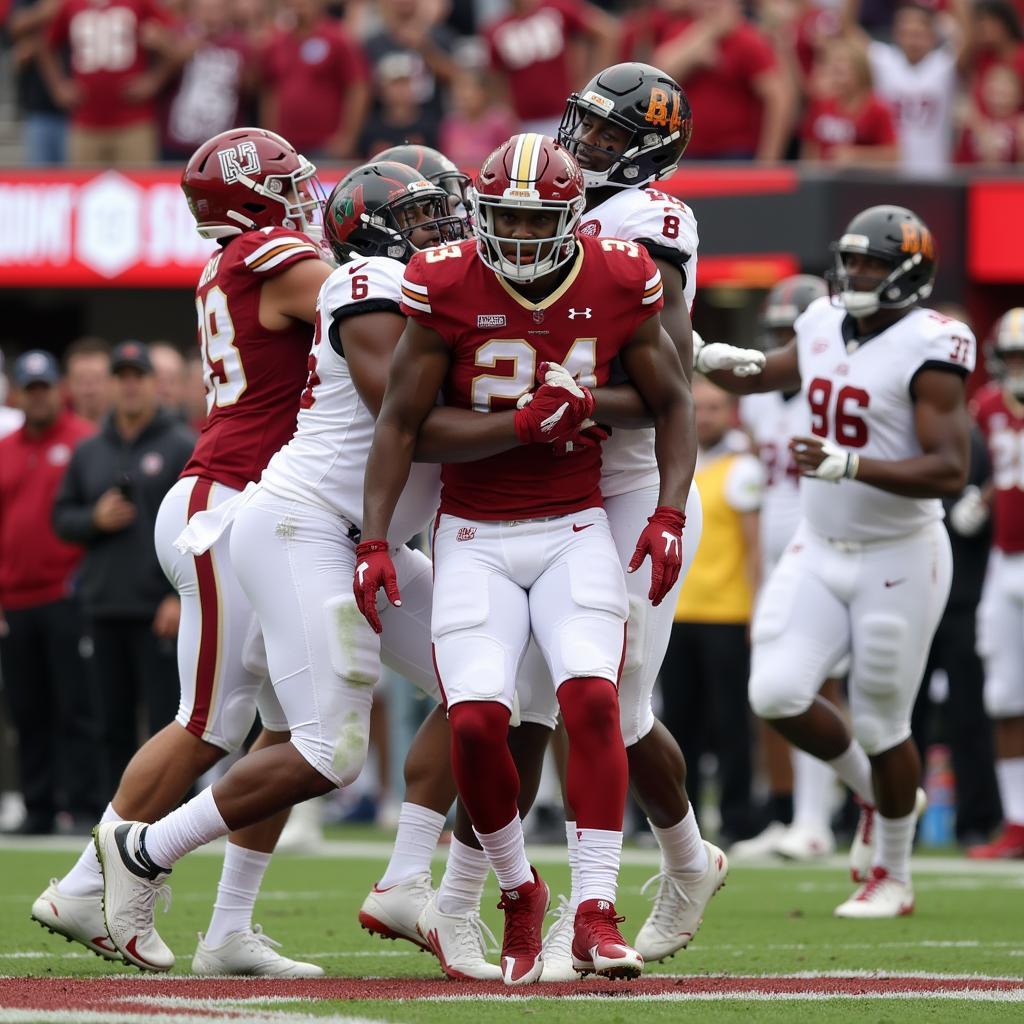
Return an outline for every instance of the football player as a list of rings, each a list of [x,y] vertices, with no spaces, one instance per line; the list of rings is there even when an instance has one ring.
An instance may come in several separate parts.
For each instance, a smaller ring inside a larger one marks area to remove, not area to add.
[[[968,856],[979,859],[1024,858],[1024,628],[1024,428],[1024,308],[1013,308],[1002,316],[995,327],[991,364],[992,374],[1000,386],[983,396],[975,416],[987,440],[993,471],[991,502],[994,519],[994,547],[978,612],[978,649],[985,666],[985,703],[988,714],[995,722],[996,774],[1004,818],[1004,830],[989,844],[970,848]],[[976,495],[975,504],[984,505],[984,499]]]
[[[792,751],[790,745],[774,730],[764,726],[762,734],[772,796],[790,795],[792,822],[783,823],[780,812],[759,836],[733,844],[729,852],[731,862],[775,855],[798,861],[813,859],[832,853],[835,845],[831,829],[831,795],[836,776],[823,762],[800,750]],[[752,436],[766,474],[760,517],[761,581],[767,581],[794,534],[800,519],[799,469],[788,447],[789,438],[809,432],[809,412],[797,389],[744,396],[740,404],[740,420]],[[788,345],[794,337],[794,322],[813,300],[829,294],[825,280],[809,275],[794,275],[779,282],[768,292],[760,319],[763,344],[767,351]],[[839,703],[838,683],[831,680],[826,696],[834,703]],[[832,675],[845,675],[845,671],[834,670]]]
[[[423,178],[443,188],[448,194],[449,211],[463,219],[468,219],[468,190],[470,183],[469,177],[461,172],[456,165],[438,150],[422,145],[409,143],[391,147],[375,155],[375,161],[392,161],[404,164],[419,171]]]
[[[162,567],[182,598],[178,642],[181,700],[176,720],[143,745],[128,766],[101,821],[108,833],[122,820],[158,818],[176,807],[197,779],[247,738],[258,704],[264,730],[253,747],[267,750],[288,740],[288,725],[268,685],[251,608],[230,565],[226,540],[198,558],[178,552],[172,542],[195,512],[220,506],[259,476],[272,454],[292,436],[304,381],[316,296],[331,271],[318,244],[320,204],[314,166],[281,137],[263,129],[241,128],[215,136],[197,150],[183,171],[182,186],[201,236],[217,240],[220,246],[202,271],[196,291],[199,343],[205,366],[209,415],[181,479],[163,499],[156,522],[155,543]],[[213,918],[192,962],[196,973],[250,973],[295,976],[321,975],[321,968],[283,958],[251,922],[252,907],[286,813],[233,835],[228,843]],[[119,945],[109,937],[101,903],[103,884],[94,846],[90,842],[70,873],[52,884],[33,905],[33,919],[104,957],[158,972],[171,969],[175,959],[165,945],[127,936]],[[151,911],[158,889],[147,893]]]
[[[714,372],[714,380],[738,392],[800,389],[810,412],[810,432],[789,441],[801,475],[801,525],[760,597],[752,629],[751,707],[794,745],[827,762],[860,799],[873,809],[874,857],[856,892],[834,912],[843,918],[888,918],[911,913],[914,907],[909,861],[918,812],[919,756],[910,734],[910,717],[931,641],[951,588],[951,552],[939,498],[959,494],[967,477],[970,423],[964,400],[964,381],[975,363],[975,340],[968,327],[919,305],[931,292],[936,266],[935,242],[928,228],[912,210],[878,205],[856,215],[834,247],[834,266],[828,275],[834,299],[817,298],[797,321],[794,342],[768,354],[763,374],[755,379]],[[853,737],[835,707],[817,693],[832,666],[848,650],[853,657],[848,682]]]
[[[661,334],[662,277],[645,251],[631,242],[574,236],[585,204],[582,173],[568,151],[544,136],[522,133],[500,147],[481,166],[472,199],[477,241],[430,251],[412,259],[403,282],[404,307],[410,319],[396,353],[367,468],[363,527],[354,587],[365,615],[379,629],[375,594],[382,585],[392,603],[401,600],[385,538],[424,418],[443,385],[446,403],[486,414],[515,404],[529,392],[537,375],[554,378],[564,392],[537,430],[519,428],[534,444],[483,461],[444,465],[441,507],[435,527],[435,594],[432,624],[436,665],[451,725],[453,766],[461,797],[499,881],[506,918],[501,963],[507,985],[539,979],[543,965],[540,930],[549,890],[526,859],[516,800],[518,780],[506,742],[517,672],[532,631],[554,682],[569,741],[568,794],[577,815],[581,899],[571,952],[576,971],[628,977],[641,973],[643,959],[620,936],[614,908],[627,773],[616,696],[628,609],[624,580],[600,496],[600,453],[595,447],[559,451],[549,443],[567,415],[578,421],[594,413],[594,397],[584,387],[607,383],[612,359],[618,356],[634,387],[613,390],[597,414],[605,421],[633,424],[653,414],[661,486],[629,567],[635,571],[649,552],[653,562],[648,598],[659,604],[673,587],[681,565],[682,511],[693,468],[692,402],[677,354]],[[540,393],[519,414],[536,407]]]

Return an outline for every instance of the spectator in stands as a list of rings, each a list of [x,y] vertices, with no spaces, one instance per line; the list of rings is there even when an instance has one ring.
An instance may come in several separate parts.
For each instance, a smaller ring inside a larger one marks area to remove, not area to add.
[[[509,108],[495,102],[491,81],[481,68],[469,68],[457,74],[450,96],[450,110],[443,120],[440,128],[439,149],[460,167],[471,168],[479,166],[483,159],[516,131],[516,122]]]
[[[444,4],[435,0],[378,0],[376,7],[381,23],[381,28],[363,41],[363,49],[373,72],[379,73],[380,62],[396,53],[406,57],[405,67],[409,68],[411,99],[421,109],[426,119],[432,119],[435,125],[443,113],[442,93],[452,83],[458,69],[454,57],[457,40],[455,33],[441,23]]]
[[[70,405],[76,414],[98,425],[108,413],[111,399],[111,384],[110,353],[108,344],[99,338],[87,336],[71,342],[64,355],[65,381]]]
[[[771,43],[780,62],[790,73],[796,93],[803,93],[808,85],[817,52],[827,40],[839,34],[842,25],[838,10],[824,6],[815,0],[756,0],[754,6],[757,26]]]
[[[360,49],[344,29],[325,15],[323,0],[288,0],[285,5],[290,21],[289,27],[276,32],[265,53],[264,68],[265,82],[262,123],[272,130],[284,133],[297,149],[311,159],[346,159],[354,156],[368,106],[366,61]]]
[[[956,163],[1003,166],[1021,163],[1024,159],[1024,112],[1021,108],[1024,100],[1024,84],[1015,70],[1008,65],[994,64],[984,74],[981,85],[981,107],[970,104],[957,146]]]
[[[805,114],[801,132],[802,142],[801,155],[803,159],[841,166],[869,166],[895,163],[899,156],[895,125],[889,108],[873,91],[871,70],[865,51],[855,43],[845,39],[835,39],[827,43],[815,74],[814,95]]]
[[[98,435],[81,445],[72,457],[54,509],[53,520],[58,536],[87,548],[80,572],[80,596],[90,627],[105,749],[108,789],[113,786],[140,743],[136,725],[143,706],[149,735],[164,727],[177,711],[179,690],[175,644],[181,605],[158,562],[152,538],[158,506],[191,455],[195,436],[158,406],[155,375],[144,344],[124,341],[113,352],[114,408]]]
[[[700,491],[704,517],[701,544],[680,591],[675,622],[661,675],[662,720],[678,741],[687,761],[687,789],[698,808],[702,791],[701,758],[706,752],[717,756],[722,832],[729,842],[753,835],[759,828],[751,809],[752,741],[747,696],[749,669],[748,626],[760,568],[758,512],[763,488],[763,470],[757,458],[746,450],[748,439],[733,428],[736,421],[736,400],[705,378],[696,376],[693,383],[698,459],[694,480]]]
[[[44,44],[45,35],[57,9],[56,0],[13,0],[6,29],[11,41],[25,161],[30,166],[64,163],[66,159],[67,115],[55,101],[39,71],[37,57]]]
[[[1020,78],[1024,79],[1024,33],[1018,12],[1008,0],[975,0],[971,13],[971,28],[968,41],[969,50],[966,56],[971,67],[970,94],[975,105],[982,113],[989,114],[984,94],[984,82],[990,67],[1001,64],[1011,67]]]
[[[24,419],[24,415],[22,411],[7,404],[9,395],[8,380],[4,370],[5,361],[2,351],[0,351],[0,439],[9,435],[22,426]]]
[[[619,33],[614,20],[598,8],[581,0],[510,0],[510,13],[484,27],[491,67],[504,83],[522,131],[536,132],[556,137],[566,97],[604,67],[614,63]]]
[[[19,738],[19,773],[27,815],[19,831],[32,834],[52,833],[56,812],[67,812],[83,827],[92,825],[99,807],[95,751],[95,704],[86,665],[82,658],[82,623],[79,605],[72,593],[73,576],[82,558],[81,548],[60,542],[49,524],[55,495],[76,444],[94,432],[94,426],[63,407],[57,360],[48,352],[36,350],[22,354],[13,367],[17,401],[25,415],[24,425],[0,441],[0,625],[0,655],[8,704]]]
[[[768,38],[744,17],[738,0],[661,0],[636,23],[630,38],[631,59],[646,59],[675,78],[687,93],[697,128],[687,150],[687,159],[748,160],[776,161],[784,156],[795,117],[795,96],[790,78],[779,62]]]
[[[148,354],[154,370],[157,400],[162,408],[173,416],[182,420],[186,419],[185,406],[185,398],[187,383],[187,371],[184,357],[178,348],[169,342],[157,341],[147,345]]]
[[[253,94],[258,78],[253,52],[244,34],[234,25],[230,8],[221,0],[188,0],[186,25],[178,46],[178,58],[182,63],[179,76],[169,98],[163,132],[162,155],[165,160],[185,160],[203,141],[243,122],[239,117],[246,96]]]
[[[155,98],[174,71],[176,46],[170,14],[155,0],[108,0],[100,5],[89,0],[61,0],[39,55],[39,67],[57,103],[72,114],[67,156],[72,164],[114,166],[154,162],[159,152]],[[70,48],[70,75],[60,65],[65,46]]]
[[[379,59],[375,66],[374,77],[379,105],[377,113],[368,119],[359,147],[359,152],[367,158],[372,158],[378,153],[393,146],[409,143],[435,147],[437,143],[438,122],[428,107],[421,106],[416,97],[415,80],[416,69],[415,58],[407,52],[395,51]]]

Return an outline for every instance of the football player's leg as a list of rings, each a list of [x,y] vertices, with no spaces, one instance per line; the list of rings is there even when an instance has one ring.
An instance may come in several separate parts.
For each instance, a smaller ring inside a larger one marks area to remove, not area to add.
[[[981,859],[1024,856],[1024,555],[1009,556],[994,552],[978,613],[978,648],[985,666],[984,698],[986,711],[994,723],[995,770],[1005,826],[995,842],[971,849],[970,856]]]

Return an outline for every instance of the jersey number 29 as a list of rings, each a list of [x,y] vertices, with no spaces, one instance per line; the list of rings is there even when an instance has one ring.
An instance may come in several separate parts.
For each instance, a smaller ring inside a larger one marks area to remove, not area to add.
[[[227,297],[221,288],[214,286],[203,296],[197,295],[196,302],[198,321],[199,342],[204,364],[204,376],[207,393],[207,408],[209,414],[214,408],[234,405],[246,389],[247,381],[240,354],[235,344],[235,329],[228,308]]]

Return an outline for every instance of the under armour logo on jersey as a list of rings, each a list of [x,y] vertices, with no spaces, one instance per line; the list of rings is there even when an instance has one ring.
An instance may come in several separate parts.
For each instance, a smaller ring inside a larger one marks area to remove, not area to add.
[[[679,557],[680,553],[680,540],[678,536],[668,531],[662,531],[662,536],[665,540],[666,545],[665,550],[665,556],[668,557],[673,554]]]
[[[592,311],[591,307],[587,307],[586,309],[577,311],[574,307],[570,309],[567,315],[569,319],[574,319],[578,317],[583,317],[587,319],[591,319]]]
[[[369,566],[368,562],[364,561],[358,565],[356,569],[359,585],[361,587],[363,586],[365,573]]]
[[[218,155],[223,179],[226,184],[233,184],[239,179],[240,175],[250,176],[259,172],[261,168],[258,152],[254,143],[246,140],[235,147],[230,147],[219,151]]]

